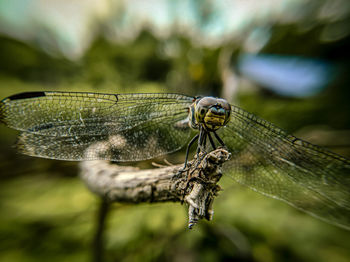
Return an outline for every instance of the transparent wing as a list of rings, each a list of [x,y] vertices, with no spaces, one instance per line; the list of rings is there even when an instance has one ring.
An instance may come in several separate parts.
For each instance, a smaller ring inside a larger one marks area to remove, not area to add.
[[[0,118],[7,126],[21,131],[18,142],[18,147],[21,152],[29,155],[55,159],[78,160],[105,159],[119,161],[131,161],[147,159],[177,150],[187,143],[191,131],[186,123],[188,116],[188,108],[192,101],[192,97],[174,94],[108,94],[65,92],[33,92],[15,95],[1,101],[0,108]]]
[[[226,127],[221,129],[218,133],[231,153],[231,160],[225,163],[224,171],[233,177],[236,181],[249,187],[254,190],[270,197],[285,201],[291,205],[323,220],[350,229],[350,161],[331,152],[306,142],[286,133],[272,124],[236,107],[232,107],[232,114],[231,121]]]

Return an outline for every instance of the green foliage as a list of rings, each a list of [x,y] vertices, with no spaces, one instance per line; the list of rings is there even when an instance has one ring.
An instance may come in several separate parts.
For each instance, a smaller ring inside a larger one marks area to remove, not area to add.
[[[349,232],[324,223],[297,211],[278,201],[268,199],[238,186],[232,187],[232,181],[225,177],[223,184],[225,189],[215,203],[215,213],[214,220],[210,222],[201,222],[192,231],[186,228],[186,209],[178,204],[166,204],[114,205],[107,221],[106,242],[106,255],[109,261],[119,260],[126,261],[153,261],[190,259],[194,261],[213,261],[229,259],[240,259],[244,261],[346,261],[350,255]],[[83,185],[77,178],[61,177],[38,173],[24,176],[1,183],[1,202],[2,214],[0,226],[1,261],[75,261],[88,260],[91,254],[91,241],[95,224],[98,201]]]

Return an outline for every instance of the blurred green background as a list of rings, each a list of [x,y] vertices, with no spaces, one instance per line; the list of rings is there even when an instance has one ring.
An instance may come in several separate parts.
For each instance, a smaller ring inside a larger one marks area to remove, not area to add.
[[[350,158],[350,54],[350,5],[347,0],[249,1],[139,1],[78,1],[0,0],[0,98],[20,92],[46,90],[85,91],[116,93],[131,92],[173,92],[191,95],[211,95],[225,97],[233,103],[270,121],[294,134]],[[222,260],[271,262],[276,261],[350,261],[350,232],[317,220],[276,200],[266,198],[235,183],[225,176],[220,183],[224,190],[214,203],[214,220],[210,222],[202,221],[192,230],[187,230],[187,212],[185,207],[177,203],[128,205],[114,204],[107,220],[105,251],[106,261],[216,261]],[[78,177],[78,163],[38,159],[17,154],[13,146],[16,139],[16,132],[0,125],[0,261],[91,261],[99,199],[87,190]],[[185,155],[166,156],[166,158],[181,164]],[[134,164],[144,167],[151,166],[148,162]]]

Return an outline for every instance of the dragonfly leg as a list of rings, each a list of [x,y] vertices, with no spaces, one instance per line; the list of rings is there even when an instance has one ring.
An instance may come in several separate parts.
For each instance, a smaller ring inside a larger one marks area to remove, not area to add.
[[[214,151],[216,148],[215,144],[212,138],[210,133],[208,131],[208,136],[212,147]]]
[[[206,131],[205,134],[203,136],[203,143],[202,141],[200,152],[205,152],[205,148],[206,146],[208,133]]]
[[[197,156],[198,156],[200,152],[204,152],[205,150],[203,149],[205,149],[207,133],[203,127],[200,127],[200,131],[199,135],[197,151]]]
[[[226,148],[226,146],[222,140],[217,134],[214,130],[213,132],[215,137],[224,148]]]
[[[193,137],[191,141],[189,143],[187,147],[185,159],[185,163],[183,169],[184,170],[186,168],[188,159],[189,152],[190,148],[197,139],[198,139],[199,135],[198,133],[197,135]]]
[[[196,154],[197,158],[196,165],[193,170],[195,170],[197,169],[199,165],[206,155],[205,148],[207,140],[208,132],[202,127],[201,126],[198,141],[198,145]],[[191,174],[189,174],[188,179],[188,180],[191,179]],[[202,157],[201,155],[200,157],[200,153],[203,153]],[[192,172],[193,174],[193,171]]]

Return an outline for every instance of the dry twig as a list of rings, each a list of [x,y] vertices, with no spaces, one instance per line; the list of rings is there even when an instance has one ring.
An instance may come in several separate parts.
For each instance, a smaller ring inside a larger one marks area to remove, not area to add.
[[[196,224],[198,220],[203,219],[211,220],[213,214],[212,203],[220,188],[217,184],[221,177],[221,165],[229,159],[230,153],[221,147],[205,155],[199,155],[199,159],[196,158],[188,164],[187,170],[182,170],[183,164],[179,165],[143,170],[128,166],[119,166],[108,161],[85,161],[81,163],[81,177],[91,191],[111,202],[137,203],[146,202],[164,202],[168,201],[177,202],[184,202],[188,204],[189,208],[189,228]]]

